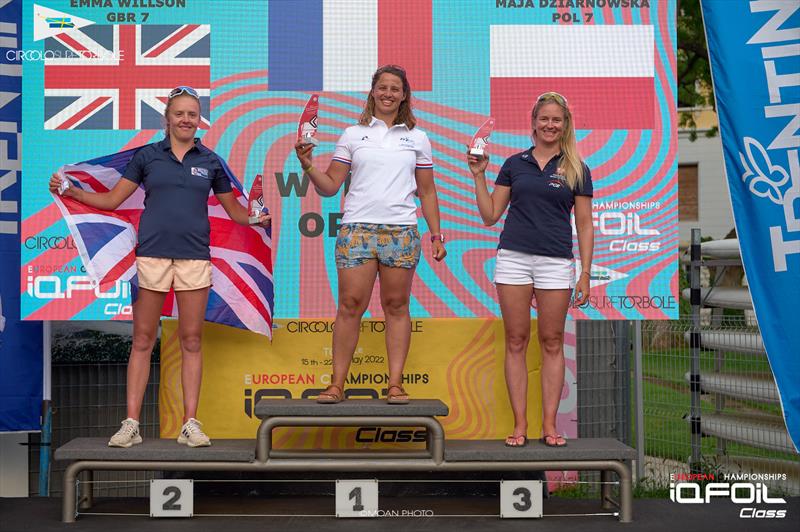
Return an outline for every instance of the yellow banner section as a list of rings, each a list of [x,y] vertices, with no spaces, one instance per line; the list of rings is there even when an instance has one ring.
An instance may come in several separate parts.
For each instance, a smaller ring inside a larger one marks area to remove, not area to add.
[[[314,396],[330,382],[332,320],[277,320],[272,344],[264,336],[224,326],[206,323],[203,335],[203,378],[198,416],[210,438],[254,439],[260,420],[254,416],[254,405],[261,399],[301,398]],[[447,439],[501,439],[511,433],[513,422],[504,379],[504,342],[502,321],[494,319],[412,319],[411,347],[405,368],[405,387],[412,398],[438,398],[449,406],[450,414],[441,420]],[[379,447],[425,443],[424,429],[380,427],[289,428],[275,430],[274,448],[346,448]],[[349,394],[356,393],[359,398],[383,398],[389,379],[382,321],[362,321],[360,338],[346,387]],[[177,437],[182,422],[183,412],[180,376],[181,356],[176,320],[162,321],[161,354],[160,419],[161,438]],[[540,358],[535,321],[532,321],[532,335],[527,357],[529,374],[528,401],[529,437],[538,437],[541,427]]]

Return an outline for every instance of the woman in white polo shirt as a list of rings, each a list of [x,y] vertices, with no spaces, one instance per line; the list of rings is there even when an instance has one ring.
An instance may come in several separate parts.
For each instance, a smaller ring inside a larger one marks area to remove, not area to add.
[[[557,432],[556,419],[564,381],[565,364],[563,346],[565,319],[574,287],[576,306],[584,304],[588,299],[590,287],[589,279],[593,250],[592,201],[593,189],[590,171],[578,154],[572,117],[565,98],[556,92],[547,92],[538,97],[531,114],[533,147],[509,157],[502,166],[491,194],[487,190],[485,172],[489,159],[468,155],[468,163],[475,181],[476,199],[482,219],[486,225],[494,225],[509,207],[497,252],[495,280],[505,330],[505,376],[515,423],[512,434],[506,438],[506,446],[521,447],[527,443],[527,380],[526,354],[530,336],[530,308],[532,297],[536,299],[538,336],[542,358],[541,376],[542,396],[542,443],[553,448],[566,446],[566,439]],[[576,284],[570,217],[573,207],[582,269]]]
[[[317,397],[319,403],[339,403],[344,397],[344,385],[359,336],[361,318],[368,305],[376,277],[380,276],[380,296],[386,323],[385,337],[389,368],[387,403],[404,404],[410,400],[403,386],[403,368],[409,349],[411,328],[409,302],[413,275],[420,256],[421,244],[417,226],[415,192],[419,197],[423,215],[431,232],[433,258],[439,262],[445,257],[444,238],[440,230],[439,208],[433,177],[431,146],[426,134],[417,128],[411,105],[411,89],[404,70],[394,64],[378,68],[372,78],[371,89],[358,124],[347,128],[338,141],[332,160],[325,172],[312,165],[312,145],[300,142],[294,147],[301,166],[321,195],[335,195],[350,173],[350,185],[345,200],[344,215],[335,246],[339,293],[333,340],[333,372],[331,385]]]

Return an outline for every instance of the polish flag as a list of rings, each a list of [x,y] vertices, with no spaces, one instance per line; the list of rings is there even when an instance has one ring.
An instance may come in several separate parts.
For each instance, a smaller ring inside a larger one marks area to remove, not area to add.
[[[331,91],[369,91],[372,76],[378,67],[388,64],[395,64],[405,68],[413,92],[430,91],[432,87],[432,0],[365,0],[357,2],[350,0],[305,0],[301,2],[289,1],[270,2],[268,26],[269,54],[269,90]]]
[[[577,26],[555,25],[491,25],[490,30],[491,115],[496,118],[496,128],[507,131],[530,132],[530,112],[538,96],[552,90],[566,97],[577,129],[652,129],[655,123],[654,32],[652,25],[599,25]]]

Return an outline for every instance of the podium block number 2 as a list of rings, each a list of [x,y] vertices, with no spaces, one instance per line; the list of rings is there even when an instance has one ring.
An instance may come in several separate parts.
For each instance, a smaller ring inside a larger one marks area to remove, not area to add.
[[[193,484],[191,479],[152,479],[150,487],[150,513],[151,517],[191,517],[193,514]]]
[[[335,504],[337,517],[372,517],[377,515],[378,507],[378,481],[375,479],[362,479],[357,480],[336,480]]]
[[[501,488],[500,492],[501,504],[501,518],[542,518],[542,481],[501,481]]]

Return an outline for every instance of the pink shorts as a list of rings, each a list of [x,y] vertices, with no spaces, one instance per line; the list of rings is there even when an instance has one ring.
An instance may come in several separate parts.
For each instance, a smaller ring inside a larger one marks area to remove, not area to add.
[[[211,286],[211,263],[207,260],[185,259],[175,259],[151,257],[137,257],[136,261],[139,286],[146,289],[161,292],[167,292],[172,288],[177,291],[195,290]]]

